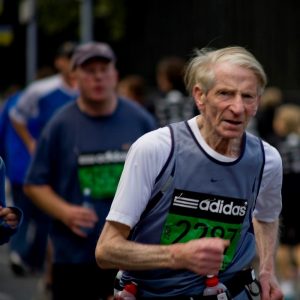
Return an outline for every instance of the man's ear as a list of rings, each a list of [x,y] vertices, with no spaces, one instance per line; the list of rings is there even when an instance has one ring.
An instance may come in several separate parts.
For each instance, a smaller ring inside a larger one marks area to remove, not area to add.
[[[261,96],[258,96],[257,104],[254,110],[253,111],[252,116],[254,117],[255,116],[260,105],[261,100]]]
[[[205,94],[200,86],[198,84],[194,86],[193,91],[193,97],[196,105],[199,111],[202,111],[204,106],[205,96]]]

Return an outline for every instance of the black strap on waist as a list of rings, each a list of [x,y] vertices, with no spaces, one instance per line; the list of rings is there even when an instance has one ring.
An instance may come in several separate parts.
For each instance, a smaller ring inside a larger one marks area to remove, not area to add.
[[[255,277],[254,269],[250,268],[236,273],[230,280],[224,282],[225,286],[227,287],[230,292],[231,296],[234,297],[241,293],[245,289],[249,299],[252,299],[251,296],[257,296],[260,294],[261,290],[260,284],[256,278]]]
[[[249,299],[251,300],[253,296],[257,296],[260,294],[261,288],[259,283],[255,277],[254,270],[250,268],[236,273],[232,278],[228,280],[223,282],[227,289],[226,294],[228,299],[232,299],[238,295],[242,292],[245,291]],[[217,296],[212,296],[194,295],[192,296],[176,296],[170,297],[140,298],[139,296],[138,300],[218,300]]]

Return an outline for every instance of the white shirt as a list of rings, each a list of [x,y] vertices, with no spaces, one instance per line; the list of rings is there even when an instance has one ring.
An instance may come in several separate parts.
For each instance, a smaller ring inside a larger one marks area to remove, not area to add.
[[[49,94],[55,90],[60,89],[67,94],[76,96],[78,92],[68,86],[67,86],[60,74],[55,75],[51,76],[41,79],[35,81],[28,86],[21,95],[16,105],[10,110],[9,115],[12,119],[18,122],[23,124],[27,124],[28,120],[35,117],[39,115],[39,102],[41,98]]]
[[[109,213],[107,217],[107,221],[114,221],[125,224],[132,228],[136,225],[150,198],[154,183],[156,178],[163,167],[169,155],[171,148],[171,138],[170,131],[167,127],[163,127],[145,134],[133,144],[127,156],[123,172],[119,182],[118,188]],[[265,163],[261,185],[254,212],[255,218],[261,221],[268,222],[272,222],[278,219],[281,209],[282,162],[278,151],[268,143],[263,142],[265,153]],[[213,150],[204,140],[197,125],[196,116],[188,121],[194,135],[201,146],[209,155],[222,162],[229,162],[237,159],[222,155]]]

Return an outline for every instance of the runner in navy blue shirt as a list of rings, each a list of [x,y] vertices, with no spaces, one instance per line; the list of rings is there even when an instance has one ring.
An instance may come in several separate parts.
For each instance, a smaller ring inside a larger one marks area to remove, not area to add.
[[[80,94],[76,101],[64,107],[47,125],[39,141],[35,155],[26,180],[26,192],[39,207],[52,217],[52,226],[50,234],[54,250],[53,277],[53,299],[80,299],[95,300],[100,298],[107,299],[112,295],[115,271],[102,270],[97,266],[94,253],[98,237],[102,229],[114,195],[129,147],[138,137],[156,128],[155,120],[145,109],[132,101],[118,98],[116,93],[117,77],[117,71],[115,65],[115,55],[110,47],[106,44],[93,42],[81,45],[75,52],[73,58],[73,66]],[[88,202],[89,208],[84,204]]]

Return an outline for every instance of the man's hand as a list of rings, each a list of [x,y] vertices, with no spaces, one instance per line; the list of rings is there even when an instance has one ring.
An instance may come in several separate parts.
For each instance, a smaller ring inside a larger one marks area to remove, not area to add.
[[[67,226],[76,234],[82,237],[86,237],[87,235],[82,230],[82,228],[93,228],[98,220],[98,217],[95,211],[92,209],[77,205],[68,205],[68,207],[65,211],[64,215],[62,219],[63,223]]]
[[[19,216],[15,213],[13,209],[6,207],[4,208],[0,206],[0,218],[4,220],[12,229],[14,229],[18,226],[19,220]]]
[[[229,246],[229,241],[218,238],[200,238],[202,239],[193,240],[186,243],[182,243],[171,245],[175,261],[174,265],[175,269],[188,269],[196,273],[202,275],[213,274],[218,274],[223,262],[224,254],[225,249]]]
[[[261,272],[259,276],[260,283],[262,289],[261,300],[283,300],[284,298],[283,294],[275,277],[275,276],[269,273],[265,272]]]

